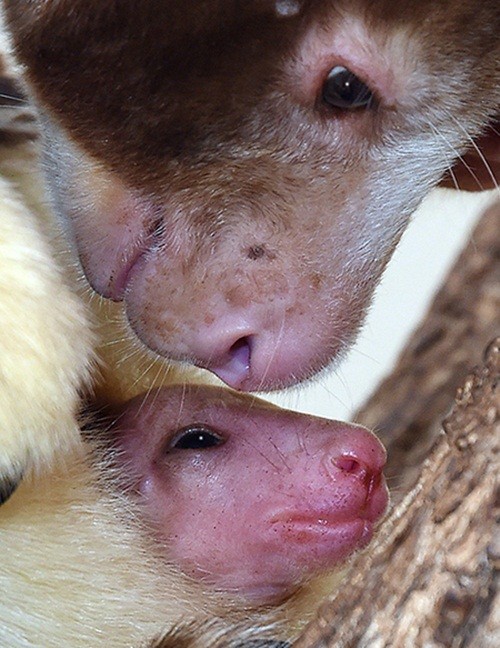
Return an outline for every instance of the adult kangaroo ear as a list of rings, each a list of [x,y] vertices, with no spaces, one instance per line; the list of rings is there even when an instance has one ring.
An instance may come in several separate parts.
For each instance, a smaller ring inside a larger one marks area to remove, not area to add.
[[[442,186],[470,191],[480,191],[499,187],[500,179],[500,115],[499,118],[491,124],[482,137],[475,141],[471,141],[471,146],[450,171],[443,177]]]

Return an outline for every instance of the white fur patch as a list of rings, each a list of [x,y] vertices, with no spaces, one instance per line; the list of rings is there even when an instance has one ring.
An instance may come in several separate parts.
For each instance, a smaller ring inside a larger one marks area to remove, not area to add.
[[[275,7],[276,12],[279,17],[291,17],[296,15],[300,12],[301,6],[300,0],[276,0]]]

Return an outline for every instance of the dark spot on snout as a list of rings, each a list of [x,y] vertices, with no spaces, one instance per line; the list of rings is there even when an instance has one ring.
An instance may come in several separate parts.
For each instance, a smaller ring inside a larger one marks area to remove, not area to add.
[[[248,251],[247,255],[249,259],[255,260],[262,257],[266,254],[265,247],[261,245],[254,245],[256,246],[251,246],[248,250]]]
[[[322,285],[323,281],[323,278],[321,274],[317,272],[313,272],[315,273],[312,273],[310,279],[311,287],[316,290],[319,290]]]
[[[265,256],[267,256],[271,260],[276,259],[276,255],[268,250],[264,244],[257,244],[259,245],[254,245],[248,248],[247,257],[252,260],[256,260]]]

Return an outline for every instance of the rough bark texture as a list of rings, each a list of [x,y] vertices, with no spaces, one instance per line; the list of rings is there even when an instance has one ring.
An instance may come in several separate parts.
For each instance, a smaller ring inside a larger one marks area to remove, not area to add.
[[[296,644],[296,648],[468,647],[487,648],[500,647],[500,597],[498,590],[500,555],[499,499],[500,454],[500,337],[488,345],[482,364],[472,371],[471,367],[480,360],[487,342],[500,332],[500,205],[494,206],[483,217],[468,247],[459,259],[421,327],[415,333],[395,369],[358,416],[358,420],[378,430],[389,450],[388,474],[391,486],[396,488],[395,505],[370,550],[357,556],[351,565],[344,587],[322,605],[315,620]],[[453,394],[459,384],[453,409],[441,426],[441,422],[453,403]]]
[[[375,430],[388,450],[387,478],[396,499],[414,483],[423,460],[431,447],[442,420],[451,408],[456,390],[463,382],[470,369],[480,362],[485,346],[500,333],[500,203],[496,203],[484,214],[474,232],[468,245],[457,261],[423,321],[413,334],[390,376],[384,381],[355,418],[360,423]]]

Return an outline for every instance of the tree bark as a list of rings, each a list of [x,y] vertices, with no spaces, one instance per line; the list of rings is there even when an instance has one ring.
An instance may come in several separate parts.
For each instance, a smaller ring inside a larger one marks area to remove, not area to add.
[[[357,420],[377,430],[388,448],[388,478],[394,492],[392,509],[373,544],[352,561],[342,588],[323,603],[316,618],[296,644],[296,648],[468,647],[487,648],[500,646],[500,596],[498,592],[498,567],[500,563],[499,502],[500,449],[500,337],[488,345],[482,364],[472,371],[471,367],[480,359],[487,342],[500,332],[500,204],[486,211],[469,244],[440,290],[428,314],[400,358],[394,371],[358,415]],[[453,403],[453,395],[459,385],[452,412],[441,422]]]
[[[414,332],[391,373],[357,414],[355,420],[376,432],[388,450],[386,474],[395,502],[415,483],[423,460],[427,455],[440,428],[441,422],[452,406],[455,393],[472,367],[480,362],[485,348],[500,332],[500,203],[495,203],[484,213],[471,237],[470,242],[457,260],[420,326]]]

